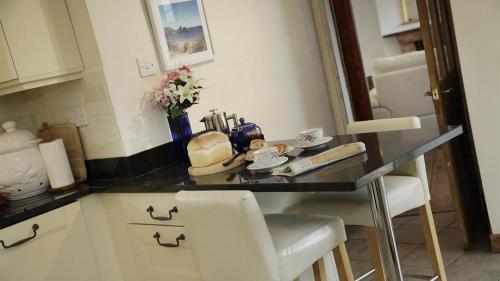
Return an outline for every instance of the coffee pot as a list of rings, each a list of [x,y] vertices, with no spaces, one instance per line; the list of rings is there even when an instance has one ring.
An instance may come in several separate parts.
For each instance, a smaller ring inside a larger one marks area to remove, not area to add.
[[[229,126],[229,120],[233,119],[234,126],[237,126],[237,116],[234,114],[227,116],[225,112],[218,112],[217,109],[212,109],[210,110],[211,114],[204,117],[199,121],[205,124],[205,126],[206,130],[217,131],[229,134],[230,129]]]

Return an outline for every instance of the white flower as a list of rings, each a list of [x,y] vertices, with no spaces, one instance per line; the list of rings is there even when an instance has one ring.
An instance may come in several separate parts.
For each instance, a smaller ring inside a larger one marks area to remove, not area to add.
[[[191,79],[189,74],[186,70],[180,70],[179,73],[179,77],[182,81],[187,82]]]
[[[189,85],[187,83],[186,86],[178,86],[179,90],[179,100],[182,104],[186,99],[189,100],[192,104],[193,100],[193,96],[194,90],[187,86]]]

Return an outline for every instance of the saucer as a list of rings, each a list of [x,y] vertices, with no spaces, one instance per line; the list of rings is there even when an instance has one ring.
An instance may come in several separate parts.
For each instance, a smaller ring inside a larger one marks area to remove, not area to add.
[[[251,162],[253,162],[253,156],[254,155],[250,154],[257,150],[249,150],[246,155],[245,160]],[[289,153],[295,149],[295,146],[288,145],[287,147],[287,151],[280,153],[279,156],[283,156]]]
[[[321,140],[314,144],[306,145],[300,144],[298,143],[294,145],[298,148],[305,149],[311,149],[318,148],[326,144],[332,140],[333,140],[333,137],[329,136],[325,137]]]
[[[256,172],[262,171],[266,171],[273,168],[277,167],[287,162],[288,161],[288,157],[286,157],[282,156],[284,157],[279,157],[276,162],[265,166],[260,166],[255,163],[251,164],[247,166],[247,169],[251,171],[258,171]]]

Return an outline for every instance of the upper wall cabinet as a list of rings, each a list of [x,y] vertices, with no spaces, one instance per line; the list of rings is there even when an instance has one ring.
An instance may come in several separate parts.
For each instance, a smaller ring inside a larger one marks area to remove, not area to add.
[[[0,62],[7,61],[8,66],[0,66],[0,95],[7,94],[28,89],[80,78],[84,68],[67,8],[65,0],[0,0],[0,21],[4,32],[0,32]]]
[[[18,78],[18,76],[14,66],[8,45],[3,30],[2,26],[0,21],[0,83],[10,81]]]

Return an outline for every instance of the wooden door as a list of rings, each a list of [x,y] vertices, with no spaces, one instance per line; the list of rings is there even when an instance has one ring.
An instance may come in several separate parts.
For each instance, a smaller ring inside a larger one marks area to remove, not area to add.
[[[430,90],[426,93],[422,93],[433,99],[439,127],[443,128],[449,125],[463,125],[465,133],[461,137],[442,147],[447,168],[449,183],[452,195],[454,199],[457,219],[463,231],[463,240],[465,248],[470,247],[477,220],[481,210],[480,191],[480,180],[466,105],[453,27],[453,23],[449,0],[417,0],[421,29],[426,55],[430,80]]]
[[[373,120],[373,114],[368,93],[368,88],[364,71],[363,66],[360,48],[358,42],[353,14],[350,1],[340,0],[330,0],[330,6],[335,24],[341,53],[342,61],[345,67],[346,77],[351,106],[355,121]]]

